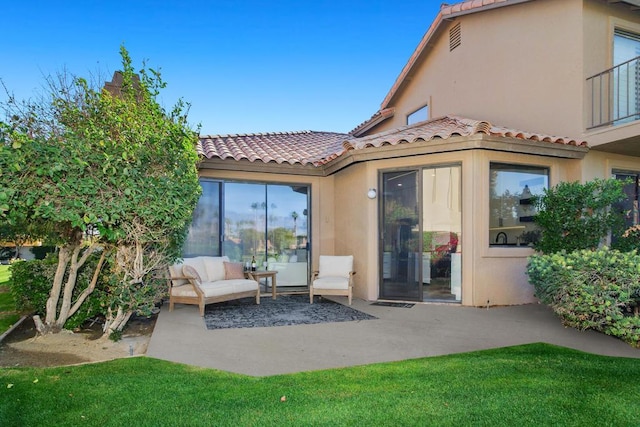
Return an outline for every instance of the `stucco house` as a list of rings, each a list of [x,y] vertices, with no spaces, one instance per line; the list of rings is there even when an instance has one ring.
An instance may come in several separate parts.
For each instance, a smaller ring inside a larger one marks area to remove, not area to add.
[[[279,271],[278,285],[306,287],[320,254],[354,254],[356,270],[354,296],[366,300],[443,301],[473,306],[521,304],[536,301],[524,271],[537,232],[531,217],[536,214],[528,198],[562,181],[582,181],[613,176],[636,179],[628,189],[629,223],[638,223],[638,179],[640,175],[640,1],[593,0],[470,0],[451,5],[444,4],[376,112],[348,134],[309,131],[243,135],[201,136],[198,147],[204,159],[199,166],[203,192],[183,255],[225,255],[245,262],[253,257]]]

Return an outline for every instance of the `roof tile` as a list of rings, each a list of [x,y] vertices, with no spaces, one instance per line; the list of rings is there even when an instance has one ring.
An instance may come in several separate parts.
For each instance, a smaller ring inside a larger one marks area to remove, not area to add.
[[[270,162],[320,166],[330,162],[349,151],[388,145],[408,144],[420,141],[444,140],[457,136],[469,136],[480,134],[548,143],[587,147],[586,142],[573,139],[523,131],[493,125],[487,121],[477,120],[455,116],[446,116],[360,138],[348,134],[310,131],[236,135],[201,136],[197,147],[198,153],[208,158],[233,159],[237,161],[245,159],[251,162],[261,161],[265,163]]]

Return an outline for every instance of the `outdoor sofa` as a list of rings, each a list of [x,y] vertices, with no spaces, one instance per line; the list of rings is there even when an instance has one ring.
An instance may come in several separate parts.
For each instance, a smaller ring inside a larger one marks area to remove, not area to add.
[[[175,264],[169,267],[169,311],[173,310],[175,303],[199,305],[200,316],[204,316],[205,305],[213,303],[248,297],[256,297],[256,304],[260,304],[260,290],[259,285],[256,281],[246,278],[241,263],[233,263],[226,257],[199,256],[190,258],[184,258],[181,263]]]

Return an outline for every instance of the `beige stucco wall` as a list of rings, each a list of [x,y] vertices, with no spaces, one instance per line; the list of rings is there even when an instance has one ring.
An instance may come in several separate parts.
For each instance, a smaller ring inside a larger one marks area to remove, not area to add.
[[[428,51],[424,61],[418,63],[406,88],[398,93],[391,106],[396,108],[395,117],[383,124],[386,129],[405,125],[407,114],[430,101],[430,118],[453,114],[478,119],[488,120],[495,124],[520,129],[556,135],[573,135],[578,138],[582,133],[582,96],[583,92],[581,0],[541,0],[463,16],[442,24],[444,30]],[[450,53],[448,32],[450,26],[461,23],[462,44]]]

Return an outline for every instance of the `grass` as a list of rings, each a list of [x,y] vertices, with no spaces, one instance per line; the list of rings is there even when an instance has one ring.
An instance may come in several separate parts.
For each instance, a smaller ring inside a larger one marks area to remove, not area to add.
[[[9,265],[0,265],[0,335],[9,329],[21,316],[15,311],[15,303],[8,289],[8,282],[10,278]]]
[[[409,425],[574,426],[640,426],[640,360],[604,357],[544,344],[534,344],[501,349],[349,368],[258,378],[193,367],[142,357],[82,366],[40,369],[22,368],[0,370],[0,418],[3,426],[48,425],[160,426],[165,425],[201,426],[405,426]]]

